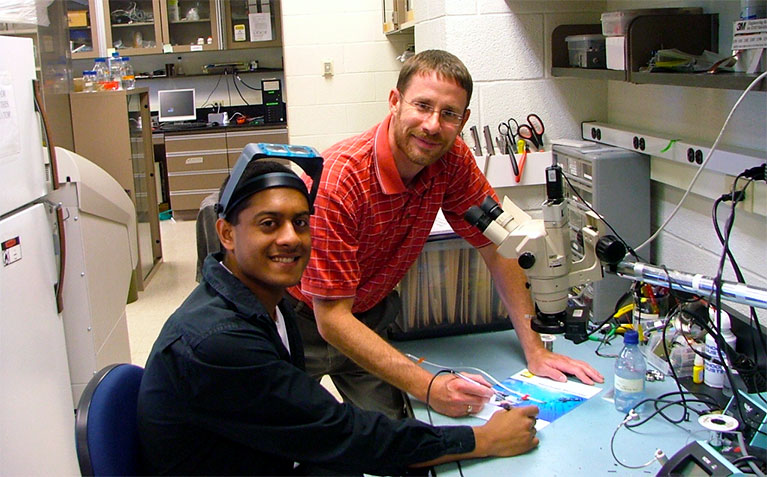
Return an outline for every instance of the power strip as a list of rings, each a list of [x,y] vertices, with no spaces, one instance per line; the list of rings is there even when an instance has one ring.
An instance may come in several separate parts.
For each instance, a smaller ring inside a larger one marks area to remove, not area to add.
[[[695,166],[702,164],[710,149],[710,144],[704,146],[698,141],[680,137],[672,137],[652,131],[634,129],[598,122],[583,122],[582,127],[582,135],[585,139],[619,147],[670,160]],[[767,158],[767,154],[759,151],[729,146],[718,146],[706,168],[710,171],[736,176],[744,170],[764,163]]]

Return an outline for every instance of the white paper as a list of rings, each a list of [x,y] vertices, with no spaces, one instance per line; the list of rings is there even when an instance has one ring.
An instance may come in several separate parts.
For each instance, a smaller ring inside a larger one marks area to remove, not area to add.
[[[438,213],[433,224],[430,232],[430,236],[437,235],[446,234],[450,234],[455,233],[451,227],[444,216],[442,209],[439,209]]]
[[[272,40],[271,18],[269,13],[249,13],[250,41],[252,42]]]
[[[0,128],[3,132],[0,136],[0,163],[10,161],[16,158],[20,152],[20,137],[18,123],[18,117],[16,113],[16,105],[11,75],[7,72],[0,72]]]
[[[502,392],[508,396],[506,403],[513,401],[512,406],[537,405],[540,412],[535,426],[538,431],[554,420],[571,411],[584,402],[599,393],[603,388],[574,381],[560,382],[534,375],[526,369],[524,369],[505,380],[499,385],[492,386],[494,390]],[[501,402],[497,395],[475,416],[488,420],[494,413],[504,409],[500,406]]]

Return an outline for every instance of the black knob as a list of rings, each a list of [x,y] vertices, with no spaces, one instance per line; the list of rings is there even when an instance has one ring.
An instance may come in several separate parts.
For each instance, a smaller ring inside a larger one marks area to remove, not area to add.
[[[596,255],[601,261],[610,264],[616,264],[626,256],[626,246],[618,238],[612,235],[606,235],[598,240],[596,247]]]
[[[518,262],[521,268],[528,269],[532,268],[535,263],[535,256],[530,252],[523,252],[518,258]]]

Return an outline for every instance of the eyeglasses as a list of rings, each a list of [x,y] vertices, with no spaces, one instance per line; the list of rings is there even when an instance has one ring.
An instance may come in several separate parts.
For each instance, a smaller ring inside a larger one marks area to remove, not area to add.
[[[400,96],[404,102],[412,106],[419,115],[423,117],[429,117],[436,112],[438,113],[440,120],[447,124],[454,126],[459,126],[464,119],[464,115],[460,114],[448,109],[444,109],[438,110],[429,104],[418,101],[408,101],[400,91]]]

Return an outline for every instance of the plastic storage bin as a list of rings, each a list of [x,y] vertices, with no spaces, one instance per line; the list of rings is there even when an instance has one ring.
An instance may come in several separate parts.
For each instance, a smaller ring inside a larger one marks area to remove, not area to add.
[[[564,39],[567,43],[569,55],[569,65],[572,67],[589,68],[599,68],[604,69],[606,65],[605,37],[600,34],[589,34],[585,35],[576,35],[568,36]]]
[[[703,14],[703,9],[699,7],[691,7],[689,8],[667,8],[645,9],[627,10],[602,13],[601,17],[602,31],[604,36],[623,36],[627,34],[629,25],[633,19],[639,16],[656,15]]]

